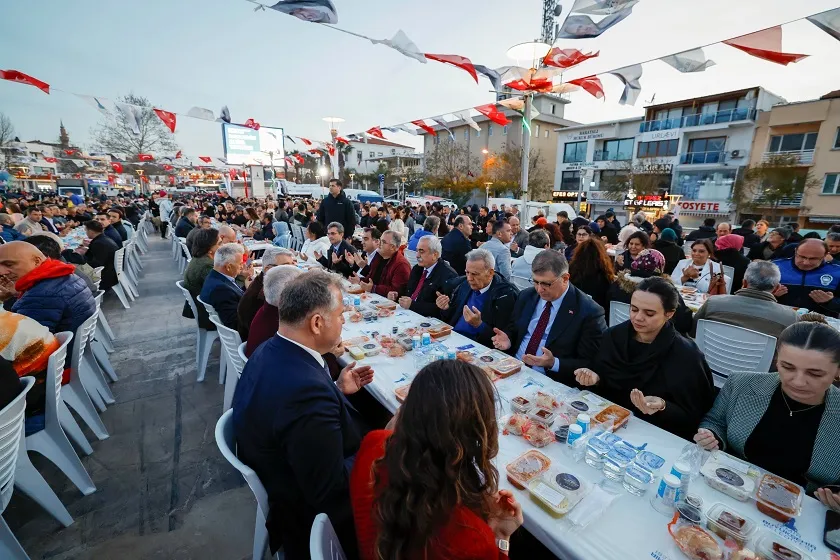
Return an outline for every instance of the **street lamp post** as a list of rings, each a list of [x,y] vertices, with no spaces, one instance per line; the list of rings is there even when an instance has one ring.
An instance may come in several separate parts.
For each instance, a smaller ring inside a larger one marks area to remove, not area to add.
[[[345,122],[345,119],[338,117],[324,117],[323,120],[329,124],[333,147],[335,151],[335,156],[330,156],[331,162],[331,166],[333,178],[339,179],[338,158],[338,144],[337,146],[338,128],[339,124]]]

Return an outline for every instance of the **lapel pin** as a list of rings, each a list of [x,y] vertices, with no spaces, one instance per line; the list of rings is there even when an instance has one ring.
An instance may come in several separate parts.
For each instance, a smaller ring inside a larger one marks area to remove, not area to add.
[[[574,311],[573,310],[569,310],[569,314],[572,315],[574,314]]]

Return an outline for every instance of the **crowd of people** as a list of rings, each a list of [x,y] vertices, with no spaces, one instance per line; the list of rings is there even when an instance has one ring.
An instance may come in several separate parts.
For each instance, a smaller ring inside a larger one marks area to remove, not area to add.
[[[363,388],[375,378],[370,366],[342,362],[343,280],[359,289],[393,300],[401,308],[442,320],[476,343],[508,353],[534,370],[568,386],[589,389],[667,431],[709,449],[723,449],[804,486],[828,507],[840,511],[840,495],[825,487],[840,483],[840,460],[834,443],[840,435],[840,334],[820,317],[837,317],[840,300],[840,228],[822,238],[747,220],[737,229],[710,220],[687,235],[673,214],[651,222],[639,212],[623,227],[613,211],[591,220],[559,213],[554,221],[536,215],[526,230],[517,206],[466,207],[456,210],[440,204],[403,205],[355,203],[347,197],[335,179],[325,200],[240,200],[199,193],[173,197],[162,191],[143,201],[108,198],[91,205],[48,200],[33,206],[7,202],[0,216],[0,296],[7,311],[33,320],[20,323],[46,350],[54,346],[49,334],[76,328],[95,310],[87,272],[102,265],[101,288],[113,281],[106,262],[123,238],[123,228],[148,209],[161,235],[183,237],[191,255],[182,283],[195,300],[199,327],[215,329],[199,299],[213,306],[223,325],[239,332],[249,358],[233,396],[233,420],[239,457],[256,472],[266,488],[270,505],[267,520],[272,551],[283,546],[287,558],[308,558],[310,528],[315,515],[327,512],[349,558],[433,558],[533,557],[538,544],[521,529],[523,511],[512,494],[498,488],[499,475],[493,464],[499,445],[493,385],[478,367],[456,361],[438,361],[420,370],[398,415],[391,417]],[[772,335],[778,341],[773,373],[732,372],[718,395],[710,368],[693,338],[700,318],[713,320]],[[256,276],[242,237],[270,241]],[[82,224],[89,239],[77,250],[63,250],[60,238]],[[7,349],[0,352],[0,392],[4,367],[18,375],[32,375]],[[611,301],[630,304],[630,320],[606,327]],[[683,297],[686,288],[712,296],[694,314]],[[796,433],[795,452],[778,453],[778,432]],[[291,228],[300,226],[306,234],[302,245],[292,244]],[[794,309],[803,307],[821,314],[802,320]]]

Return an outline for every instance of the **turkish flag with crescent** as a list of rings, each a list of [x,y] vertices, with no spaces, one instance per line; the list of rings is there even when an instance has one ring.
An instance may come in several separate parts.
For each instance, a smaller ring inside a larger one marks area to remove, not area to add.
[[[599,78],[595,75],[568,81],[569,84],[576,85],[580,87],[598,99],[603,99],[605,96],[602,84]]]
[[[424,54],[425,58],[432,60],[453,65],[462,69],[469,73],[474,79],[477,84],[479,82],[475,68],[470,59],[462,56],[456,55],[428,54]]]
[[[123,171],[123,167],[121,163],[117,162],[111,162],[111,166],[115,173],[122,173]]]
[[[251,128],[255,130],[259,130],[260,128],[260,124],[250,117],[244,124],[245,127]]]
[[[577,49],[562,49],[555,47],[547,54],[543,61],[543,65],[567,69],[577,65],[585,61],[599,56],[600,51],[594,53],[584,53]]]
[[[147,162],[148,161],[153,161],[154,157],[150,154],[138,154],[138,160],[141,161]]]
[[[53,157],[44,157],[44,160],[49,163],[55,163],[57,162],[57,158]]]
[[[209,156],[199,156],[199,159],[204,162],[206,163],[210,163],[212,160],[213,159]]]
[[[384,140],[385,138],[383,133],[380,127],[373,127],[366,131],[366,133],[377,138],[383,139]]]
[[[164,170],[169,171],[173,169],[173,166],[168,164],[165,164],[162,166]]]
[[[511,122],[502,111],[498,110],[493,103],[475,107],[476,110],[493,122],[503,126],[511,123]]]
[[[175,157],[175,159],[180,159],[182,156],[182,151],[179,150],[176,154]]]
[[[176,132],[175,131],[176,125],[176,117],[175,113],[170,112],[155,108],[153,111],[163,122],[172,133]]]
[[[417,126],[429,134],[436,136],[437,134],[435,130],[424,122],[421,118],[420,120],[411,121],[411,123]]]
[[[50,85],[33,77],[16,70],[0,70],[0,79],[30,85],[39,89],[48,94],[50,93]]]

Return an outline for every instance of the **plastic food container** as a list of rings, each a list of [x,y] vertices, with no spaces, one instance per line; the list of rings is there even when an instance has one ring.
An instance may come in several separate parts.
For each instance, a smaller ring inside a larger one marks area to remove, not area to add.
[[[623,487],[630,493],[637,496],[643,496],[652,485],[654,481],[654,476],[648,471],[635,464],[631,464],[626,467],[623,480]]]
[[[612,446],[600,438],[595,437],[589,439],[586,447],[585,458],[585,462],[590,466],[597,469],[602,469],[603,467],[605,456],[609,453],[612,448]]]
[[[362,345],[361,348],[363,350],[366,357],[372,357],[377,355],[381,352],[382,348],[379,344],[371,341]]]
[[[533,446],[538,448],[542,448],[555,441],[555,437],[552,431],[544,425],[534,422],[530,422],[522,428],[522,436]]]
[[[556,399],[555,396],[550,393],[542,391],[537,391],[534,395],[534,401],[537,406],[546,409],[552,410],[558,408],[559,404]]]
[[[481,370],[486,374],[488,378],[491,382],[495,382],[499,378],[497,374],[490,368],[485,366],[481,366]]]
[[[406,384],[397,387],[394,391],[396,397],[399,403],[403,403],[406,398],[410,388],[410,384]]]
[[[544,426],[545,427],[551,427],[557,416],[553,411],[546,409],[537,407],[532,409],[528,415],[531,420]]]
[[[604,459],[603,466],[603,474],[607,479],[615,481],[622,481],[626,467],[636,458],[636,452],[619,441],[607,454]]]
[[[351,346],[347,348],[347,350],[355,360],[361,360],[365,358],[365,353],[363,349],[357,346]]]
[[[740,546],[745,546],[747,542],[756,530],[756,524],[751,520],[721,503],[716,503],[706,513],[707,526],[709,530],[716,534],[722,539],[731,538],[737,542]]]
[[[346,346],[359,346],[370,341],[370,337],[363,335],[344,340],[341,342]]]
[[[508,358],[508,356],[504,354],[500,353],[496,351],[491,351],[480,355],[477,359],[477,364],[483,366],[494,367],[498,364],[504,359]]]
[[[431,337],[436,340],[441,340],[447,338],[452,332],[453,328],[449,325],[445,325],[440,327],[432,328],[428,331]]]
[[[468,351],[458,351],[456,354],[456,359],[468,363],[474,363],[476,356],[472,352]]]
[[[761,560],[812,560],[812,557],[804,553],[790,543],[768,532],[763,532],[756,541],[755,546],[756,552]]]
[[[377,309],[382,309],[386,310],[395,311],[397,307],[397,303],[392,301],[385,301],[374,304]]]
[[[730,496],[740,501],[748,501],[755,491],[755,481],[748,475],[749,469],[748,465],[719,451],[715,451],[703,466],[700,472],[709,486]]]
[[[652,473],[656,473],[665,465],[665,459],[649,451],[642,451],[636,456],[635,463],[642,468]]]
[[[497,363],[489,366],[499,377],[504,378],[519,372],[522,368],[522,363],[514,358],[508,358],[501,360]]]
[[[607,424],[607,426],[612,425],[612,430],[617,430],[627,425],[632,414],[630,411],[617,405],[612,404],[605,408],[594,417],[595,422]]]
[[[551,465],[551,461],[547,456],[540,452],[535,450],[530,450],[519,457],[507,465],[506,468],[508,479],[514,486],[520,489],[525,489],[531,481],[549,469]]]
[[[516,435],[522,435],[524,426],[530,422],[527,416],[523,414],[516,413],[509,416],[504,424],[504,434],[510,433]]]
[[[722,560],[723,556],[723,552],[720,546],[711,534],[698,525],[687,523],[679,527],[671,533],[674,540],[677,545],[686,557],[693,560]]]
[[[614,445],[622,440],[620,437],[610,432],[605,432],[599,436],[602,440],[611,445]]]
[[[534,407],[534,403],[526,397],[518,396],[511,399],[511,408],[514,413],[527,413]]]
[[[396,344],[392,346],[388,349],[388,355],[391,357],[401,357],[405,355],[406,351],[401,345]]]
[[[701,524],[703,516],[701,508],[683,501],[677,503],[676,509],[683,520],[697,525]]]
[[[582,400],[578,399],[574,399],[565,403],[566,407],[567,407],[571,410],[584,413],[588,413],[590,410],[590,405]]]
[[[412,338],[407,336],[402,337],[398,338],[398,344],[406,351],[411,351],[413,348],[413,343]]]
[[[800,514],[801,507],[804,491],[801,487],[783,478],[770,474],[765,474],[760,480],[756,494],[756,505],[758,510],[768,516],[782,523],[786,523]]]
[[[528,489],[532,497],[539,503],[551,514],[557,517],[567,514],[582,500],[588,489],[586,483],[573,474],[564,472],[558,474],[552,471],[544,474],[540,477],[534,479],[528,484]]]
[[[587,390],[585,390],[576,395],[575,400],[581,400],[587,403],[590,408],[588,412],[593,415],[598,413],[612,403],[592,392]]]

